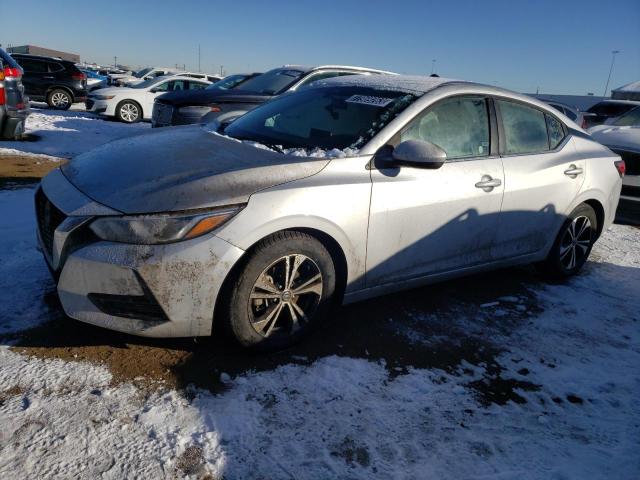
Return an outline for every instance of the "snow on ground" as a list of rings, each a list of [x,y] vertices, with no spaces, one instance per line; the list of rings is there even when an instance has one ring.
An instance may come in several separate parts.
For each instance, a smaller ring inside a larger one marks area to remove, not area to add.
[[[428,350],[476,337],[498,352],[492,364],[464,360],[454,371],[410,366],[392,372],[384,362],[329,354],[310,363],[296,361],[268,370],[221,377],[228,389],[219,395],[193,388],[180,392],[167,389],[149,393],[126,383],[115,385],[106,366],[29,357],[9,349],[12,337],[5,335],[0,352],[0,478],[185,478],[268,479],[390,478],[423,479],[584,479],[601,478],[632,479],[640,477],[640,317],[637,299],[640,292],[640,229],[616,225],[601,238],[583,274],[562,285],[525,284],[538,307],[524,321],[510,322],[510,312],[530,308],[519,295],[509,295],[475,305],[453,305],[446,311],[431,312],[409,304],[397,317],[411,317],[411,322],[389,322],[408,345],[418,343]],[[45,301],[53,284],[35,246],[31,187],[0,191],[0,332],[15,332],[48,320],[53,314]],[[426,323],[448,324],[451,334],[431,337],[416,334]],[[500,401],[496,392],[505,381],[517,385],[509,401]]]
[[[9,155],[19,153],[27,153],[44,154],[56,157],[70,158],[115,139],[142,133],[151,127],[149,123],[126,124],[110,120],[104,120],[93,114],[85,112],[83,105],[74,105],[69,111],[58,111],[45,108],[32,107],[32,112],[27,119],[26,126],[26,132],[29,136],[29,141],[0,141],[0,155]]]

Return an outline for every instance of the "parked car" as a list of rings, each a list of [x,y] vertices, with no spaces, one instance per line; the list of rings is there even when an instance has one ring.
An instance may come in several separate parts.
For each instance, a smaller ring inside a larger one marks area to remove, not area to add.
[[[623,181],[619,207],[617,213],[619,218],[624,221],[640,225],[640,107],[637,107],[614,120],[608,125],[600,125],[592,128],[588,131],[595,140],[611,149],[625,161],[626,171]]]
[[[562,103],[555,101],[550,100],[540,99],[548,104],[566,116],[579,126],[584,129],[588,128],[588,117],[595,116],[595,114],[582,112],[578,108]]]
[[[79,69],[86,75],[87,79],[87,89],[89,92],[94,90],[108,86],[108,82],[109,78],[105,75],[102,75],[92,70]]]
[[[113,87],[105,88],[89,94],[86,104],[87,111],[115,118],[126,123],[133,123],[145,119],[150,119],[155,97],[167,92],[186,90],[202,90],[212,83],[179,75],[153,78],[131,87]]]
[[[219,132],[210,124],[166,130],[162,129],[115,142],[84,154],[46,176],[35,193],[39,241],[47,262],[58,277],[57,288],[63,308],[71,318],[138,335],[162,337],[211,335],[227,328],[243,346],[263,349],[286,347],[311,332],[331,307],[474,272],[536,261],[550,274],[564,278],[579,273],[600,233],[611,224],[620,193],[623,161],[544,103],[500,88],[439,78],[375,75],[334,78],[277,98],[247,113]]]
[[[20,139],[24,131],[24,126],[29,113],[29,103],[28,99],[24,94],[24,87],[22,83],[23,70],[7,52],[0,48],[0,138],[5,139]]]
[[[249,80],[257,76],[262,74],[262,72],[255,72],[251,73],[235,74],[227,76],[211,85],[206,89],[224,90],[228,90],[239,87],[244,83]]]
[[[201,73],[185,72],[179,74],[185,76],[192,78],[206,80],[212,83],[218,82],[218,81],[222,79],[222,77],[218,75],[214,75]]]
[[[229,122],[274,97],[288,91],[295,91],[320,79],[358,74],[369,74],[391,73],[378,70],[357,67],[328,65],[315,67],[287,66],[271,70],[248,80],[233,89],[225,91],[213,88],[209,90],[196,92],[184,92],[165,94],[157,99],[152,118],[152,127],[157,127],[218,121]]]
[[[60,110],[68,110],[73,103],[85,102],[87,95],[87,76],[77,68],[74,63],[54,57],[49,57],[25,54],[11,54],[16,62],[22,67],[24,74],[22,80],[25,88],[25,92],[33,101],[44,101],[52,108]]]
[[[588,109],[587,112],[594,115],[587,117],[587,126],[588,128],[605,123],[607,119],[621,116],[628,111],[640,105],[640,102],[636,101],[618,100],[606,100],[597,103]]]

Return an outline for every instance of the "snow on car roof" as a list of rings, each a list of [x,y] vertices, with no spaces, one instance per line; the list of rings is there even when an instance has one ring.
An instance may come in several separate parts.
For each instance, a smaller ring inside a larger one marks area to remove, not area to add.
[[[421,95],[442,85],[449,83],[469,83],[460,80],[438,77],[415,76],[405,75],[391,75],[381,74],[379,75],[351,75],[319,80],[311,84],[315,87],[355,86],[391,91],[401,91]]]

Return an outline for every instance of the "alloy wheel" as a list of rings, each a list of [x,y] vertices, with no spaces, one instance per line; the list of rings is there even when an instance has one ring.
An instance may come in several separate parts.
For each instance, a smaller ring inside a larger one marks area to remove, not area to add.
[[[51,102],[54,106],[55,108],[59,108],[61,109],[66,107],[70,102],[69,96],[62,92],[55,92],[51,97]]]
[[[137,120],[139,113],[138,109],[135,105],[130,103],[125,103],[127,104],[122,105],[120,109],[120,113],[123,120],[127,122],[134,122]]]
[[[323,279],[318,265],[310,258],[302,254],[292,254],[281,257],[264,269],[257,279],[252,289],[249,299],[249,316],[251,324],[255,331],[264,337],[269,337],[277,332],[287,332],[292,335],[310,321],[318,309],[323,291]]]
[[[585,260],[592,242],[592,229],[591,222],[587,216],[578,216],[572,220],[566,229],[561,241],[559,255],[561,263],[565,269],[570,270],[574,269],[578,265],[580,265]]]

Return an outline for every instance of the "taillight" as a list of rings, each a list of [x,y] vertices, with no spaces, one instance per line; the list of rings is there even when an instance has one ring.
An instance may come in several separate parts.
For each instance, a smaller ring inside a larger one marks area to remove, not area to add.
[[[621,178],[625,176],[626,170],[626,165],[624,160],[619,160],[614,162],[614,164]]]
[[[3,85],[4,84],[0,84],[0,105],[5,105],[6,101],[5,89]]]
[[[211,106],[210,109],[211,112],[216,112],[214,113],[220,112],[222,111],[220,107],[218,106]]]
[[[82,81],[87,79],[86,74],[80,72],[78,73],[72,73],[71,77],[75,80],[79,80]]]
[[[6,78],[18,78],[22,76],[22,72],[19,68],[15,68],[5,67],[3,71],[0,71],[0,75],[2,75]]]

